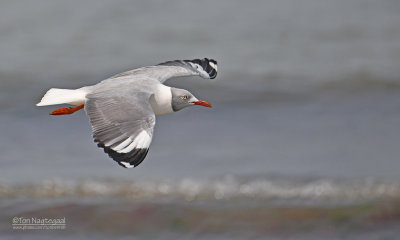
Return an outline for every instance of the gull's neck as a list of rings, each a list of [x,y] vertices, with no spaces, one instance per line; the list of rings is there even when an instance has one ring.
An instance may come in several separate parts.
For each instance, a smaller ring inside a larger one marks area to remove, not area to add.
[[[172,106],[172,96],[171,87],[166,86],[162,84],[161,83],[150,99],[150,103],[156,116],[158,115],[162,115],[169,114],[174,112]]]

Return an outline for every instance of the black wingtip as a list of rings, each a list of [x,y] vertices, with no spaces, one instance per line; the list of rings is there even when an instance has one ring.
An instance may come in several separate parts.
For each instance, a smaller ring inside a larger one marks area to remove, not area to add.
[[[203,58],[205,59],[182,60],[185,62],[188,62],[192,63],[197,64],[202,67],[205,72],[207,72],[208,75],[210,79],[212,79],[216,78],[218,69],[217,68],[217,61],[213,59]]]
[[[205,78],[209,78],[212,79],[216,78],[218,70],[217,67],[217,61],[213,59],[204,58],[204,59],[183,60],[175,60],[162,63],[161,63],[157,65],[174,66],[181,66],[183,65],[190,68],[195,71],[199,72],[197,68],[193,68],[195,67],[191,64],[195,64],[199,66],[203,71],[200,72],[200,75]],[[203,74],[205,72],[208,74]]]
[[[121,166],[125,168],[131,168],[136,167],[141,164],[147,155],[149,148],[136,148],[131,151],[127,153],[119,153],[106,146],[102,143],[98,143],[97,146],[103,148],[104,152],[106,153],[115,161]]]

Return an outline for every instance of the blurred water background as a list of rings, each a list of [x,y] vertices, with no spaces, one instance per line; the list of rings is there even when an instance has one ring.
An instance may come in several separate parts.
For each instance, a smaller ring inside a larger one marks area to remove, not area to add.
[[[26,237],[41,239],[53,238],[55,233],[66,239],[81,238],[194,239],[397,239],[400,229],[400,13],[400,1],[349,0],[323,1],[317,0],[235,1],[68,1],[38,0],[34,1],[0,1],[0,226],[1,238],[18,239]],[[215,81],[193,78],[169,80],[168,85],[187,88],[199,98],[212,102],[214,109],[191,108],[175,114],[158,118],[151,149],[145,161],[137,169],[123,169],[110,159],[92,142],[90,125],[83,111],[70,116],[56,117],[47,115],[57,106],[39,108],[35,105],[50,87],[75,88],[96,83],[119,72],[174,59],[191,59],[205,57],[218,60],[219,75]],[[11,219],[15,216],[67,217],[67,230],[19,231],[11,229]]]

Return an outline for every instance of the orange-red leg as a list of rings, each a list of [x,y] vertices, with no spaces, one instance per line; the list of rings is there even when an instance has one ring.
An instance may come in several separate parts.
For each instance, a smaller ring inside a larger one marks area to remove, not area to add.
[[[50,113],[50,115],[60,115],[71,114],[83,108],[84,106],[85,105],[80,105],[76,107],[62,108],[56,109],[56,110]]]

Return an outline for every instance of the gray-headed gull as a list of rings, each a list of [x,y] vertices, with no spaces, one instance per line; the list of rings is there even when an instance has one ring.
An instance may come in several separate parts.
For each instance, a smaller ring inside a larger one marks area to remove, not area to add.
[[[53,111],[50,115],[58,115],[71,114],[80,109],[84,108],[89,119],[92,127],[94,141],[112,158],[120,165],[126,168],[136,167],[143,161],[147,154],[152,140],[153,129],[155,125],[156,116],[175,112],[189,106],[200,105],[207,107],[211,107],[210,103],[198,99],[187,90],[170,87],[163,84],[168,78],[187,76],[198,76],[213,79],[217,74],[217,62],[212,59],[181,60],[168,61],[157,65],[144,67],[118,74],[95,85],[83,87],[75,90],[53,88],[47,91],[37,106],[43,106],[61,104],[70,104],[78,107],[62,108]]]

